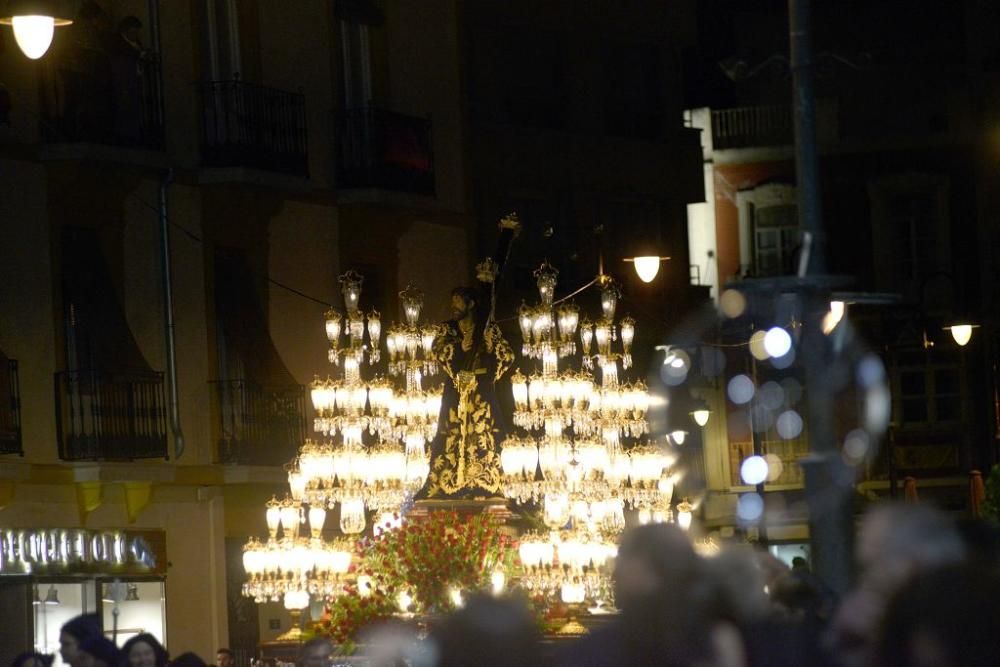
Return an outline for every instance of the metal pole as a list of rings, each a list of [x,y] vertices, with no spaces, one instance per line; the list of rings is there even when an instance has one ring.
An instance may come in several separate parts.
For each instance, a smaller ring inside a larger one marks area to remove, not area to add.
[[[179,413],[175,326],[173,303],[170,238],[169,231],[168,196],[169,188],[173,180],[173,169],[168,169],[161,179],[159,191],[159,209],[161,264],[164,317],[164,327],[167,368],[169,411],[169,422],[174,440],[174,458],[179,459],[183,455],[185,446]]]
[[[810,454],[802,460],[809,515],[810,537],[814,571],[835,593],[844,593],[849,589],[853,530],[853,475],[840,456],[834,434],[833,399],[826,361],[827,347],[821,327],[822,317],[828,309],[829,295],[816,280],[815,284],[807,284],[801,292],[803,305],[802,342],[808,403]],[[803,234],[803,251],[799,266],[799,278],[818,278],[826,273],[825,238],[821,216],[817,157],[810,0],[789,0],[789,29],[791,53],[799,223]]]
[[[825,253],[825,237],[821,215],[816,138],[815,99],[813,75],[813,59],[811,31],[811,0],[789,0],[789,29],[791,56],[790,64],[793,81],[793,105],[799,225],[810,252],[803,252],[799,275],[821,275],[826,272]]]

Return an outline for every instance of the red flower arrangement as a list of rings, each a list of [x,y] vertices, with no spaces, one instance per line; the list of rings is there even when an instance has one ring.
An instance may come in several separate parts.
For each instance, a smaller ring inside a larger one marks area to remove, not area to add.
[[[409,522],[394,530],[386,531],[369,541],[362,563],[362,570],[371,576],[376,588],[395,596],[399,591],[410,590],[418,612],[435,613],[448,611],[454,606],[449,592],[454,588],[465,592],[489,587],[491,573],[498,568],[509,571],[516,551],[511,538],[501,533],[497,519],[485,513],[462,519],[456,512],[435,512],[424,520]]]
[[[361,596],[355,586],[346,586],[343,594],[339,595],[326,609],[324,615],[313,625],[312,636],[325,637],[333,641],[339,648],[340,654],[350,654],[354,651],[357,632],[372,623],[388,619],[397,611],[396,601],[381,591],[372,591],[368,596]]]
[[[313,625],[311,635],[326,637],[337,643],[342,654],[351,654],[359,631],[371,623],[390,618],[399,611],[414,611],[422,613],[442,613],[454,608],[450,590],[470,591],[489,588],[492,573],[499,568],[509,575],[516,560],[517,546],[511,538],[501,533],[498,521],[486,513],[462,519],[456,512],[436,512],[423,520],[407,522],[400,527],[385,530],[375,537],[363,539],[357,543],[352,574],[369,576],[371,581],[370,594],[362,597],[354,584],[348,586],[327,608],[322,618]],[[414,603],[410,610],[399,610],[398,597],[404,590],[411,595]]]

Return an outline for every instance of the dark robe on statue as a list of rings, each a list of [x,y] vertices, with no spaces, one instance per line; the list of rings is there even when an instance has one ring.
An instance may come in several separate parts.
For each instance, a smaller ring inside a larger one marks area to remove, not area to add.
[[[491,267],[496,270],[491,281],[482,283],[475,300],[476,312],[470,350],[463,349],[463,338],[471,335],[462,333],[458,320],[449,320],[443,324],[443,332],[435,341],[434,352],[447,377],[444,384],[438,430],[430,446],[430,469],[426,483],[417,495],[417,499],[490,499],[503,497],[503,480],[500,459],[500,447],[504,434],[495,384],[509,369],[514,359],[513,352],[492,317],[492,292],[514,235],[514,230],[502,228],[497,250]]]

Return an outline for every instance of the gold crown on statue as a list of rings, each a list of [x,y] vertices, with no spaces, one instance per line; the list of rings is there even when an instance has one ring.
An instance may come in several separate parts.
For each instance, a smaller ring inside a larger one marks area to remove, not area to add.
[[[498,226],[501,230],[506,229],[511,229],[516,233],[520,231],[521,225],[518,216],[516,212],[513,212],[503,217],[499,222]]]
[[[489,257],[476,265],[476,275],[478,280],[482,282],[490,283],[494,282],[499,270],[497,263],[490,257]]]

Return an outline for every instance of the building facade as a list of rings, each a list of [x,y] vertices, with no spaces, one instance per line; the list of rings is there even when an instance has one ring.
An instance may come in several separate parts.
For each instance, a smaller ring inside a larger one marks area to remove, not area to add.
[[[969,473],[996,463],[996,211],[990,174],[995,163],[995,104],[986,92],[995,77],[996,36],[980,28],[991,10],[978,3],[925,3],[922,12],[911,12],[900,3],[883,2],[860,8],[849,20],[817,14],[817,108],[821,205],[828,241],[826,257],[830,273],[849,276],[847,315],[886,366],[892,396],[890,429],[856,483],[858,503],[901,495],[905,478],[912,477],[920,496],[957,512],[968,511]],[[701,129],[706,201],[688,208],[690,253],[718,303],[721,291],[745,279],[794,275],[801,250],[787,60],[766,55],[776,44],[761,35],[776,36],[786,18],[780,13],[763,8],[728,14],[732,56],[717,63],[730,79],[730,106],[686,111],[689,125]],[[749,489],[740,476],[739,463],[754,450],[751,442],[732,425],[737,407],[726,393],[726,382],[740,370],[728,370],[709,393],[717,416],[706,430],[706,464],[710,493],[705,520],[728,531],[740,527],[736,509],[738,494]],[[766,485],[779,509],[792,507],[801,499],[802,477],[796,461],[808,452],[808,433],[785,439],[772,428],[762,433],[764,453],[776,454],[785,464],[783,476]],[[770,537],[798,543],[807,537],[803,515],[775,509]],[[961,321],[979,324],[968,345],[960,347],[944,327]]]
[[[155,569],[60,566],[26,568],[30,550],[7,565],[0,580],[5,614],[0,657],[34,647],[55,653],[61,622],[84,609],[99,611],[111,630],[111,582],[123,580],[119,639],[142,629],[160,635],[174,654],[189,650],[211,657],[220,646],[233,646],[243,663],[258,644],[288,628],[284,610],[240,598],[242,543],[264,530],[263,502],[286,487],[284,468],[308,433],[307,383],[327,370],[323,315],[329,304],[340,304],[338,275],[351,268],[365,275],[363,302],[398,320],[398,292],[411,282],[427,292],[427,318],[447,317],[449,289],[467,280],[475,241],[465,179],[457,2],[402,3],[242,0],[175,2],[115,0],[74,4],[76,23],[58,31],[50,52],[35,64],[22,56],[7,32],[0,51],[0,81],[11,95],[10,124],[0,126],[0,266],[0,348],[3,365],[0,535],[19,557],[18,538],[64,533],[91,542],[141,534],[160,557]],[[129,15],[139,19],[142,50],[125,48],[117,29]],[[45,599],[51,587],[61,604],[31,604],[36,591]]]

